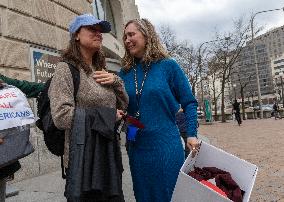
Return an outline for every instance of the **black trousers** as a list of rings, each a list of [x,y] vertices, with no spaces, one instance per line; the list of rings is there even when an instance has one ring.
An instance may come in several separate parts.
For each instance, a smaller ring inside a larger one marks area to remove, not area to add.
[[[235,113],[235,117],[239,125],[242,123],[241,116],[241,114],[237,112]]]
[[[6,194],[6,179],[4,178],[5,179],[0,179],[0,202],[5,202]]]
[[[65,190],[64,195],[67,199],[67,202],[125,202],[123,192],[123,190],[120,191],[122,191],[120,195],[118,196],[113,197],[106,199],[102,195],[100,192],[94,191],[83,192],[80,198],[80,199],[77,200],[69,199],[66,193],[66,188],[67,184],[65,184]],[[67,177],[69,175],[69,171],[67,167],[66,172]],[[105,199],[102,199],[103,198]]]

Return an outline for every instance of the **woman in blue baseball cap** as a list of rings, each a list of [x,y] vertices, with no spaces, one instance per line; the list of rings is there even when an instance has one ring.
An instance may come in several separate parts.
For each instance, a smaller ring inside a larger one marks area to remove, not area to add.
[[[86,14],[75,17],[72,21],[69,28],[70,35],[70,39],[68,47],[62,54],[63,62],[58,63],[55,73],[50,85],[48,94],[50,99],[50,105],[52,118],[56,127],[65,130],[64,167],[67,168],[67,179],[75,176],[68,176],[68,171],[71,160],[71,153],[70,140],[72,128],[75,123],[73,123],[75,111],[75,107],[86,109],[92,109],[101,107],[115,109],[114,116],[118,121],[122,116],[128,104],[128,97],[121,79],[117,76],[106,71],[106,64],[104,55],[102,51],[102,33],[110,33],[111,27],[109,22],[96,19],[92,14]],[[105,164],[111,164],[107,170],[111,173],[105,175],[104,173],[101,175],[89,170],[90,173],[83,173],[84,176],[89,174],[100,181],[94,182],[87,190],[86,185],[91,182],[83,182],[85,188],[82,192],[79,201],[124,201],[123,197],[121,180],[122,166],[120,149],[117,149],[118,141],[117,135],[114,137],[110,151],[113,152],[111,159],[116,159],[110,162],[104,157],[99,157],[105,160]],[[74,86],[72,76],[68,64],[77,68],[80,73],[80,83],[76,97],[74,97]],[[96,126],[92,125],[81,133],[86,131],[93,132]],[[96,165],[96,159],[94,158],[94,162],[88,162],[89,165],[93,163],[95,169],[103,165]],[[73,201],[72,197],[65,193],[68,201]],[[113,172],[117,174],[120,176],[113,176]],[[103,141],[108,144],[108,139]],[[89,180],[95,180],[90,177]],[[77,165],[77,162],[72,163]],[[94,143],[93,147],[97,145]]]

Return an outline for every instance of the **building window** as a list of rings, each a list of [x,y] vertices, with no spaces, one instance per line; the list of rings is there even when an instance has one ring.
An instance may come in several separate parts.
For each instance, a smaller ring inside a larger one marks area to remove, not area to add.
[[[104,9],[103,4],[104,3],[100,0],[94,0],[93,3],[93,12],[94,16],[101,20],[104,20],[105,18],[105,13],[103,7]]]
[[[106,16],[107,22],[108,20],[111,24],[112,29],[111,32],[115,37],[116,35],[116,30],[115,23],[113,15],[113,11],[110,3],[110,0],[106,0]]]
[[[94,0],[93,3],[93,12],[96,17],[101,20],[107,20],[111,25],[111,33],[115,36],[116,36],[116,32],[115,21],[113,15],[113,11],[110,2],[110,0]]]

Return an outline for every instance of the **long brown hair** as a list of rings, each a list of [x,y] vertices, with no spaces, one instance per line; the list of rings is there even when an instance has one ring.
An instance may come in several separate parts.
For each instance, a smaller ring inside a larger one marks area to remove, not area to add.
[[[128,25],[132,23],[136,25],[137,29],[144,35],[146,43],[145,48],[145,52],[143,56],[142,61],[147,65],[148,65],[152,62],[169,57],[169,55],[167,51],[162,45],[158,36],[157,32],[156,32],[154,27],[150,21],[146,19],[142,18],[143,19],[134,19],[127,22],[124,29],[125,30]],[[123,38],[123,39],[125,50],[125,54],[122,60],[123,69],[128,70],[133,66],[135,62],[134,60],[135,58],[129,52],[126,47],[125,43],[126,37],[125,32]]]
[[[75,64],[77,68],[82,68],[88,74],[92,72],[92,71],[91,67],[84,62],[83,57],[80,51],[79,41],[76,40],[76,35],[79,31],[79,29],[76,33],[72,34],[67,49],[63,51],[62,56],[62,60],[64,61],[66,60],[71,62]],[[106,65],[105,58],[103,51],[101,49],[95,53],[92,58],[92,64],[95,68],[95,70],[99,70],[106,69]]]

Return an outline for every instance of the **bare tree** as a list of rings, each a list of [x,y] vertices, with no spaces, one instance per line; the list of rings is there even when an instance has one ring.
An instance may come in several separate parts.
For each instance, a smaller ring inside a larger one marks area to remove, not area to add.
[[[230,77],[232,72],[233,66],[236,62],[240,54],[248,39],[250,28],[249,23],[245,24],[242,18],[241,18],[234,22],[234,29],[232,32],[221,34],[216,33],[216,41],[213,49],[215,53],[216,61],[219,65],[220,69],[221,83],[221,106],[222,122],[226,122],[225,109],[225,87]]]
[[[194,51],[194,50],[193,46],[189,46],[187,42],[183,42],[180,46],[175,55],[174,56],[179,64],[181,65],[187,76],[190,82],[192,87],[192,91],[195,96],[196,93],[196,87],[198,79],[198,67],[196,62],[197,57]]]
[[[175,32],[171,28],[169,25],[166,25],[164,24],[159,27],[159,32],[160,38],[162,42],[165,46],[165,47],[168,51],[171,56],[173,56],[178,50],[180,46],[180,45],[177,41]]]
[[[188,78],[192,86],[192,89],[194,96],[196,92],[196,83],[198,78],[197,76],[196,55],[195,55],[193,46],[187,41],[183,41],[181,42],[177,41],[175,32],[171,29],[169,25],[162,25],[159,30],[160,38],[162,42],[165,46],[171,56],[176,59],[176,61],[180,64]]]

